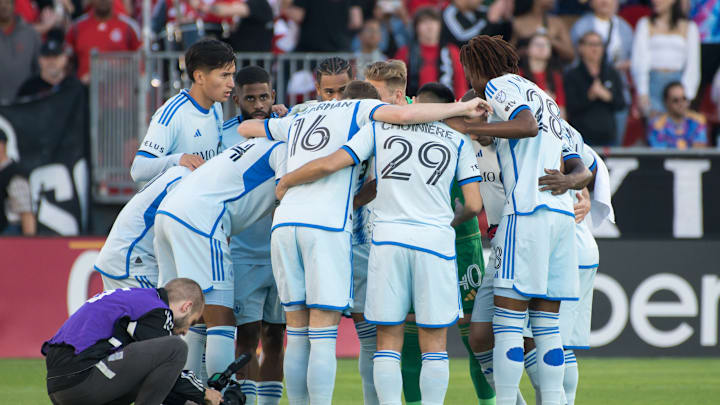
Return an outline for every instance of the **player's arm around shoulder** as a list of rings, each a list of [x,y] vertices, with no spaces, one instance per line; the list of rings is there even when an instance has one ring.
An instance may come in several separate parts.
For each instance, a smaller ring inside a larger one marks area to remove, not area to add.
[[[240,135],[249,138],[266,137],[267,135],[266,130],[267,120],[253,119],[245,120],[238,125],[237,131]]]
[[[415,103],[403,106],[393,105],[383,105],[377,108],[372,118],[376,120],[396,124],[412,124],[439,121],[447,118],[459,116],[465,116],[470,118],[479,117],[491,109],[488,103],[479,98],[475,98],[468,101],[452,103]]]
[[[316,159],[307,163],[299,168],[281,177],[276,188],[276,196],[278,200],[282,199],[289,188],[295,186],[315,181],[331,174],[345,167],[352,165],[356,163],[354,159],[348,151],[343,147],[330,155],[322,158]]]

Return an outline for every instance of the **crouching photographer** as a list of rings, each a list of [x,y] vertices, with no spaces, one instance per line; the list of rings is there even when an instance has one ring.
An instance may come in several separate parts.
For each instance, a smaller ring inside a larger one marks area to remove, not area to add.
[[[200,286],[192,280],[181,278],[170,282],[163,288],[156,289],[124,288],[103,292],[90,299],[71,316],[54,336],[43,344],[42,353],[46,356],[48,393],[53,404],[120,404],[159,405],[169,396],[194,402],[217,405],[223,400],[219,391],[204,388],[202,384],[192,373],[183,371],[187,355],[187,346],[179,336],[185,334],[190,326],[200,318],[204,305],[204,299]]]

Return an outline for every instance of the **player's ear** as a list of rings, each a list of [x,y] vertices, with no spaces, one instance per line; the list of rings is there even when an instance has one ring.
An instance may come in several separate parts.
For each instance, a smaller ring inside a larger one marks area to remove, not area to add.
[[[238,93],[237,88],[235,88],[232,93],[232,99],[236,106],[240,106],[240,101]]]
[[[181,305],[180,309],[183,315],[192,313],[193,309],[193,302],[189,300],[187,300]]]
[[[194,82],[200,85],[204,85],[205,76],[205,72],[201,69],[197,69],[193,72],[193,76]]]
[[[276,92],[275,90],[271,90],[271,97],[272,103],[274,106],[276,97]]]

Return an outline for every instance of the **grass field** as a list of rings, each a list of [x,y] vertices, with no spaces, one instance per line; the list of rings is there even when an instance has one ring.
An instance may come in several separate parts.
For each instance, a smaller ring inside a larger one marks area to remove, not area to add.
[[[580,405],[644,404],[651,405],[674,404],[712,405],[720,404],[720,358],[706,359],[639,359],[579,358],[580,370],[580,383],[576,403]],[[44,385],[45,370],[43,361],[34,359],[0,359],[0,404],[27,405],[49,404]],[[362,405],[362,395],[356,361],[348,359],[339,360],[334,405]],[[452,359],[450,385],[446,398],[445,404],[477,404],[468,375],[466,359]],[[529,404],[534,404],[534,397],[526,377],[524,376],[521,389]],[[284,398],[281,404],[288,404]]]

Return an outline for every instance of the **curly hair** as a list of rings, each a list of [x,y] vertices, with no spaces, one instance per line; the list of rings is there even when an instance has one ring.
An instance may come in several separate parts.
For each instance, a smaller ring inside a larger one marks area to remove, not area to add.
[[[490,80],[508,73],[518,74],[518,65],[519,59],[514,47],[507,42],[503,40],[501,36],[494,36],[480,35],[473,38],[461,48],[460,60],[465,70],[471,78],[476,79],[484,78],[486,80]]]

